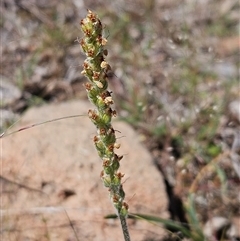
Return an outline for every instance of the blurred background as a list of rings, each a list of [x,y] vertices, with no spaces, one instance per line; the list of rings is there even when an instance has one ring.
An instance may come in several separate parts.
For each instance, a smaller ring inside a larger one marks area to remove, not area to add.
[[[88,8],[98,14],[104,26],[104,33],[108,41],[107,45],[108,53],[107,60],[113,69],[108,75],[110,85],[119,117],[133,126],[140,135],[141,140],[150,151],[157,166],[164,176],[166,184],[171,190],[169,196],[176,196],[186,205],[189,193],[194,193],[196,212],[201,224],[205,222],[211,217],[220,216],[231,218],[240,217],[239,179],[240,175],[240,141],[239,50],[240,46],[239,33],[239,0],[203,0],[199,1],[187,0],[128,0],[106,0],[98,1],[70,0],[66,1],[52,0],[3,0],[1,6],[1,74],[1,127],[2,131],[12,123],[26,110],[32,106],[75,99],[87,99],[84,84],[87,80],[81,75],[82,65],[85,58],[77,41],[82,35],[79,24],[80,20],[85,17]],[[212,164],[217,165],[214,171],[208,171]],[[173,220],[179,214],[172,213]]]

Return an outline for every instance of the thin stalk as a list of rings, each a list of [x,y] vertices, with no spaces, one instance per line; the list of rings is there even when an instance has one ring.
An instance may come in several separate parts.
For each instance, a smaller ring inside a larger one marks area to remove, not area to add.
[[[121,215],[119,215],[119,217],[121,224],[122,229],[124,238],[125,241],[131,241],[129,232],[126,220],[126,217]]]

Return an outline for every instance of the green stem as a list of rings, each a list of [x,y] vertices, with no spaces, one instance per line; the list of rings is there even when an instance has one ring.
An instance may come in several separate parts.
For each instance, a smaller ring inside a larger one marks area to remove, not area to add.
[[[121,224],[122,229],[124,238],[125,241],[131,241],[129,232],[128,227],[126,220],[126,217],[121,215],[120,213],[119,217]]]

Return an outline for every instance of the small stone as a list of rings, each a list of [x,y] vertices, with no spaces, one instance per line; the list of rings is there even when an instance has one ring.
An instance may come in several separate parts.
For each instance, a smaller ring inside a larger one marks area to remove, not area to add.
[[[231,114],[233,117],[234,118],[240,122],[240,100],[236,100],[232,102],[229,104],[229,110]]]
[[[0,76],[1,83],[0,85],[0,89],[1,103],[2,101],[1,106],[3,106],[8,105],[12,103],[21,97],[21,91],[19,89],[3,76]]]
[[[6,128],[6,127],[10,125],[16,120],[17,116],[17,115],[12,112],[12,111],[4,109],[0,109],[1,120],[0,125],[0,129],[2,130]]]
[[[204,234],[208,239],[215,240],[222,240],[221,237],[225,237],[225,236],[229,238],[235,237],[236,233],[236,228],[227,218],[223,217],[220,217],[216,216],[218,217],[213,217],[213,218],[207,221],[203,229]]]
[[[110,200],[108,190],[104,186],[100,177],[102,163],[94,146],[93,139],[96,132],[95,127],[86,115],[91,106],[89,102],[81,101],[72,101],[67,103],[46,105],[29,109],[15,128],[16,129],[36,123],[61,117],[79,114],[85,115],[77,118],[71,118],[46,124],[20,132],[2,139],[3,150],[2,161],[2,176],[13,182],[5,185],[1,196],[2,200],[1,213],[5,230],[11,226],[17,231],[18,241],[29,240],[45,240],[46,234],[46,226],[49,228],[47,232],[51,240],[75,240],[76,236],[69,222],[69,218],[73,224],[79,240],[98,241],[118,241],[123,240],[119,220],[105,220],[104,215],[115,214],[115,210]],[[123,155],[121,162],[120,172],[125,174],[122,181],[130,213],[150,214],[164,218],[168,217],[168,201],[162,176],[154,166],[151,155],[139,141],[137,133],[130,126],[123,122],[115,121],[113,127],[119,137],[118,141],[121,145],[120,149],[116,150],[118,155]],[[165,232],[163,228],[142,220],[132,222],[128,220],[132,240],[143,240],[154,233],[156,239],[162,238]],[[59,197],[63,190],[71,190],[75,193],[65,198]],[[3,234],[3,240],[8,240],[9,235],[14,235],[8,231]]]

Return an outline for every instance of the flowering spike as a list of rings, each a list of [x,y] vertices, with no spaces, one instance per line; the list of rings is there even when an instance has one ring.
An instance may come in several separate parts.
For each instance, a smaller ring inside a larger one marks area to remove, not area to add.
[[[100,176],[105,187],[109,188],[109,193],[114,206],[116,208],[122,224],[128,213],[128,206],[124,201],[125,194],[120,180],[125,175],[118,171],[120,166],[120,161],[123,157],[115,154],[114,150],[120,148],[120,144],[116,144],[116,138],[114,130],[111,123],[112,117],[116,117],[116,111],[111,109],[111,105],[114,103],[110,91],[108,91],[107,71],[112,70],[109,64],[104,58],[109,54],[105,46],[108,40],[101,35],[103,30],[101,22],[96,14],[89,10],[88,11],[87,17],[79,22],[84,35],[83,39],[79,41],[79,43],[87,57],[83,64],[83,69],[82,74],[86,76],[89,80],[85,85],[89,100],[95,105],[96,109],[88,111],[88,116],[97,128],[97,134],[93,139],[95,146],[102,161],[103,170],[101,172]],[[129,237],[129,233],[125,235]]]

